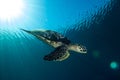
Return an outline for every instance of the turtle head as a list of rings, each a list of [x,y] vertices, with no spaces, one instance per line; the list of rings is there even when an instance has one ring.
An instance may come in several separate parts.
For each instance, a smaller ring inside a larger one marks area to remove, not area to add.
[[[87,50],[85,46],[77,44],[71,44],[69,48],[69,50],[70,50],[80,53],[87,53]]]

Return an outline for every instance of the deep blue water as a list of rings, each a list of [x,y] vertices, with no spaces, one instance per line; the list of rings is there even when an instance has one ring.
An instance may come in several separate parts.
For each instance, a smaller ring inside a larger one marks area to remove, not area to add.
[[[75,1],[69,0],[64,0],[59,1],[55,0],[43,1],[43,4],[36,0],[35,1],[31,0],[31,4],[27,4],[31,9],[26,10],[29,12],[26,17],[28,19],[21,18],[19,22],[19,20],[14,22],[14,21],[9,25],[6,23],[0,23],[0,80],[120,80],[120,46],[120,2],[116,0],[103,0],[103,2],[99,0],[94,1],[92,0],[73,0]],[[71,56],[66,60],[61,62],[54,62],[44,61],[43,59],[44,55],[48,54],[49,53],[54,49],[38,40],[33,36],[23,32],[18,29],[20,28],[24,28],[29,30],[40,29],[48,29],[57,31],[62,34],[66,36],[73,42],[82,44],[86,46],[89,52],[85,55],[80,54],[73,52],[71,52]],[[111,68],[110,65],[112,61],[116,62],[118,66],[114,69]],[[45,13],[41,13],[39,10],[43,11]],[[41,3],[41,7],[37,7],[40,5]]]

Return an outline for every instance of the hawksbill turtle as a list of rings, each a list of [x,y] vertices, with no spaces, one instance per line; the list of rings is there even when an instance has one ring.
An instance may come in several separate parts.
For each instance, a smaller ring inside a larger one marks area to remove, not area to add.
[[[46,43],[55,48],[55,50],[50,53],[51,54],[45,55],[43,59],[49,61],[62,61],[68,58],[70,55],[69,51],[74,51],[80,53],[85,53],[83,54],[87,53],[87,51],[86,47],[82,45],[70,43],[72,42],[66,37],[65,37],[59,33],[55,31],[47,30],[35,30],[31,31],[23,29],[20,29],[28,33],[33,35],[40,40],[41,40]]]

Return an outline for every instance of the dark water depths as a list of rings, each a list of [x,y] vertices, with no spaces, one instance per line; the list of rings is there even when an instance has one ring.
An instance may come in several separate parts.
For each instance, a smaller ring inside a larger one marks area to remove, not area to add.
[[[77,53],[71,52],[71,57],[66,60],[62,62],[48,62],[43,60],[43,56],[47,54],[54,49],[49,46],[45,44],[44,44],[40,41],[32,36],[25,33],[17,32],[19,33],[13,33],[1,30],[0,35],[0,80],[89,80],[87,79],[94,80],[120,80],[120,28],[120,5],[119,1],[116,0],[116,2],[112,2],[107,6],[105,6],[99,11],[95,14],[89,16],[89,19],[85,19],[83,22],[77,21],[75,24],[67,26],[62,33],[68,37],[69,39],[75,43],[79,43],[84,45],[86,46],[88,50],[88,54],[86,55],[82,55]],[[115,69],[110,68],[110,64],[113,60],[114,61],[118,63],[118,67]]]

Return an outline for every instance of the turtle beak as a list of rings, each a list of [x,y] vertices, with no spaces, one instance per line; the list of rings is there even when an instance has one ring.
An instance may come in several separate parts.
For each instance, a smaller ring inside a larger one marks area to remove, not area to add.
[[[30,31],[23,29],[19,29],[23,31],[31,34],[31,31]]]

